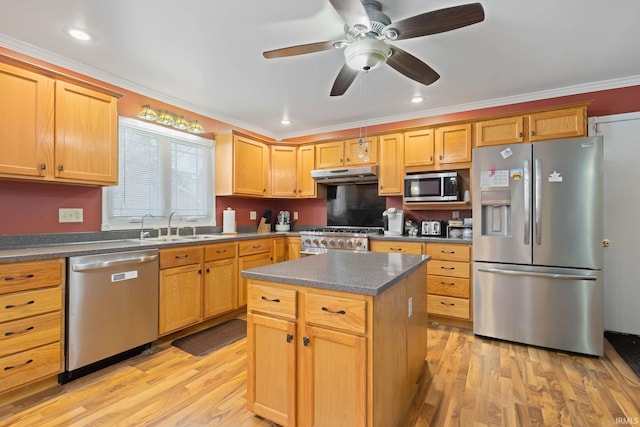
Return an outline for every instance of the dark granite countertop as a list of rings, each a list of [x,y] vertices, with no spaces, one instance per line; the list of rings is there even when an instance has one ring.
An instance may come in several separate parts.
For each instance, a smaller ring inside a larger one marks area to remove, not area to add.
[[[331,251],[324,254],[316,255],[242,271],[242,277],[266,281],[367,295],[378,295],[404,277],[415,270],[423,263],[429,260],[431,256],[389,253],[337,251]]]

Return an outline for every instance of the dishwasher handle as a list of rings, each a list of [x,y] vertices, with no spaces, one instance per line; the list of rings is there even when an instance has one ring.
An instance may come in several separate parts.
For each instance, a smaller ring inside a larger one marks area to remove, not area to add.
[[[80,264],[72,264],[71,267],[72,271],[76,272],[80,272],[98,270],[113,267],[115,266],[132,265],[140,264],[153,261],[159,258],[157,254],[155,255],[134,257],[118,260],[105,261],[101,262],[96,262]]]

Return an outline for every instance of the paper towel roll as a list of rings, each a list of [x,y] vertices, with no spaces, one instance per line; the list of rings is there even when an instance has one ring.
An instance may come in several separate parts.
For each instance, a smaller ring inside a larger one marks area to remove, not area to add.
[[[236,233],[236,228],[235,211],[229,207],[223,211],[223,233]]]

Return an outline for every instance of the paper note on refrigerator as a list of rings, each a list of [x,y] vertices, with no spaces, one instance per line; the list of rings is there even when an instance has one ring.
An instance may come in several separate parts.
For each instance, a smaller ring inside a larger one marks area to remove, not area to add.
[[[491,171],[481,171],[481,187],[509,187],[509,170],[493,170]]]

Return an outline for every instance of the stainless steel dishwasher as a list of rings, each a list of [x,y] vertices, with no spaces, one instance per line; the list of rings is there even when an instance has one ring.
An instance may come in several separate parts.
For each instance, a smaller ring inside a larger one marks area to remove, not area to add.
[[[63,383],[144,350],[158,337],[158,249],[135,251],[73,257],[69,257],[67,288],[66,370],[58,379]]]

